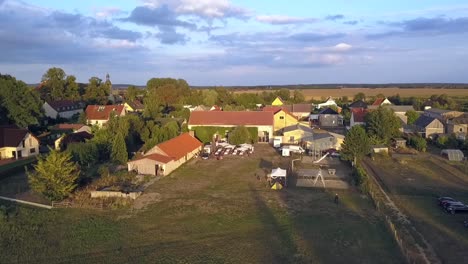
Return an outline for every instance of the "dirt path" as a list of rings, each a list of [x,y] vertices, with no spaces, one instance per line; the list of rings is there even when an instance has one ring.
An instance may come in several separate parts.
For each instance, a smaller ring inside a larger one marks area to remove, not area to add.
[[[425,263],[442,263],[440,259],[437,256],[432,246],[416,228],[411,223],[409,219],[397,206],[386,192],[380,183],[378,174],[376,170],[370,162],[365,159],[362,164],[367,173],[371,178],[371,179],[378,187],[381,193],[384,197],[385,205],[395,213],[398,221],[407,227],[411,229],[411,233],[414,241],[423,241],[424,247],[415,242],[415,245],[419,251],[419,255],[424,259]],[[416,235],[418,239],[414,237]]]

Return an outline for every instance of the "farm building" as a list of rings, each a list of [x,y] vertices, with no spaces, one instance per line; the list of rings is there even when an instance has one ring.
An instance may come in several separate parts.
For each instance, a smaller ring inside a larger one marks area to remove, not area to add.
[[[282,135],[283,137],[282,142],[285,143],[298,144],[301,142],[302,138],[310,136],[313,134],[313,129],[307,126],[306,126],[298,124],[290,126],[289,126],[282,129]]]
[[[447,158],[448,160],[453,161],[461,161],[464,159],[464,155],[462,151],[458,149],[445,149],[441,151],[441,155]]]
[[[130,101],[128,101],[124,103],[124,105],[126,112],[130,113],[131,112],[143,112],[144,110],[144,106],[141,101],[134,99],[136,100]]]
[[[468,133],[468,113],[466,113],[462,116],[447,120],[447,124],[446,126],[448,135],[453,133],[456,134],[457,138],[461,140],[465,140]]]
[[[159,176],[166,176],[199,153],[202,149],[203,144],[189,133],[184,133],[184,134],[159,144],[154,147],[147,152],[146,152],[144,156],[128,162],[128,171],[135,171],[140,174]]]
[[[413,132],[419,133],[425,138],[431,137],[433,135],[439,134],[443,134],[444,132],[444,126],[442,122],[436,118],[424,115],[421,115],[414,123],[413,125],[415,129],[415,131]]]
[[[226,132],[229,130],[238,126],[244,126],[248,128],[256,128],[258,131],[258,142],[271,142],[274,130],[274,116],[273,112],[265,111],[195,111],[191,113],[188,124],[188,128],[193,131],[197,127],[210,127],[225,128]],[[226,135],[221,135],[219,136],[223,137]]]
[[[312,111],[312,104],[293,104],[289,105],[274,106],[274,105],[269,106],[265,106],[262,110],[275,111],[277,111],[278,107],[279,107],[287,112],[291,113],[292,115],[298,119],[308,118],[309,116]]]
[[[439,119],[445,125],[448,119],[450,119],[462,116],[464,113],[459,111],[447,110],[434,108],[425,109],[423,114],[427,116]]]
[[[406,147],[406,143],[407,141],[403,138],[393,138],[392,141],[393,146],[397,148],[402,148]]]

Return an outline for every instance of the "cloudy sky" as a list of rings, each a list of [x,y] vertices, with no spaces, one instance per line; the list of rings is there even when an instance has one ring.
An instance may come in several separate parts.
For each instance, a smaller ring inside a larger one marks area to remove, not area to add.
[[[29,83],[38,83],[43,73],[50,67],[61,67],[69,74],[75,75],[81,83],[93,76],[103,78],[108,71],[114,83],[145,84],[151,77],[170,77],[186,79],[191,85],[247,85],[270,84],[326,83],[447,82],[468,82],[468,2],[464,0],[385,1],[363,0],[329,0],[325,1],[293,0],[92,0],[69,1],[48,0],[0,0],[0,72],[10,74]]]

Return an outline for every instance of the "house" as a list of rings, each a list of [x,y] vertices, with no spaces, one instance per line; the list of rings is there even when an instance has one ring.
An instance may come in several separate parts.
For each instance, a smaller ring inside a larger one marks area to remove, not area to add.
[[[351,110],[350,127],[357,125],[365,125],[365,116],[367,115],[368,111],[367,109],[359,108],[354,108],[352,109]]]
[[[444,123],[445,125],[447,122],[447,120],[462,116],[464,115],[464,112],[457,111],[451,110],[440,109],[434,108],[428,108],[430,109],[425,109],[423,114],[427,116],[433,117],[438,119]]]
[[[78,115],[82,113],[83,111],[84,105],[82,102],[67,100],[62,100],[60,101],[51,101],[47,102],[47,100],[43,105],[44,112],[45,116],[50,117],[48,118],[56,119],[57,117],[62,118],[69,119],[73,117],[74,115]]]
[[[144,156],[128,162],[128,171],[135,171],[140,174],[159,176],[166,176],[199,153],[202,149],[203,144],[188,132],[157,145],[148,151]]]
[[[324,130],[318,129],[313,129],[312,134],[303,138],[302,139],[302,143],[304,147],[310,150],[315,153],[319,153],[319,154],[323,151],[331,149],[341,150],[341,145],[344,140],[344,136],[339,134],[333,133]]]
[[[446,128],[447,130],[446,132],[449,134],[455,134],[457,138],[461,140],[465,140],[468,134],[468,113],[465,113],[464,115],[450,119],[447,120]]]
[[[281,133],[283,137],[282,141],[283,143],[298,144],[302,141],[302,138],[311,136],[313,133],[313,129],[307,126],[305,126],[300,124],[296,124],[294,125],[288,126],[282,129]]]
[[[299,122],[297,118],[291,113],[289,111],[282,107],[276,106],[267,106],[262,109],[265,112],[272,112],[274,115],[274,132],[279,133],[280,133],[280,130],[288,126],[297,124]]]
[[[392,104],[386,97],[384,98],[377,98],[372,104],[372,106],[377,106],[392,105]]]
[[[12,158],[16,159],[35,156],[39,154],[39,140],[34,136],[26,129],[21,129],[14,126],[0,126],[0,159],[7,159]]]
[[[144,105],[140,102],[142,101],[136,100],[132,100],[134,101],[128,101],[124,103],[124,106],[127,113],[132,112],[143,112],[144,110]]]
[[[325,108],[319,112],[318,117],[319,125],[323,127],[334,127],[343,125],[343,117],[339,115],[336,111],[331,108]]]
[[[83,124],[58,124],[50,128],[50,134],[47,139],[49,141],[48,144],[50,144],[65,135],[84,131],[91,134],[91,127]]]
[[[275,98],[271,105],[274,106],[280,106],[284,105],[284,102],[282,98],[281,100],[281,96],[280,98],[279,96]]]
[[[443,134],[444,132],[444,125],[439,119],[425,115],[421,115],[414,123],[413,125],[415,129],[414,129],[416,133],[420,133],[424,138],[428,138],[432,136],[433,135],[439,134]]]
[[[338,106],[335,101],[332,97],[328,97],[328,100],[327,98],[326,102],[318,104],[317,107],[318,108],[320,109],[325,107],[329,107],[333,106],[338,107]]]
[[[349,109],[351,110],[356,109],[366,109],[368,107],[367,103],[362,100],[358,100],[354,102],[349,105]]]
[[[78,143],[85,142],[90,139],[94,137],[93,136],[92,134],[86,131],[78,131],[80,132],[76,132],[69,134],[65,134],[58,138],[54,143],[55,149],[60,150],[66,150],[68,145],[72,143]]]
[[[231,128],[239,126],[253,127],[258,129],[258,142],[270,142],[270,137],[272,140],[274,125],[274,113],[269,111],[195,111],[191,113],[188,124],[188,128],[192,130],[196,127],[220,127]]]
[[[86,113],[87,123],[91,125],[95,125],[99,127],[101,127],[108,122],[111,116],[112,115],[121,116],[125,116],[126,112],[124,105],[89,105],[86,109]]]

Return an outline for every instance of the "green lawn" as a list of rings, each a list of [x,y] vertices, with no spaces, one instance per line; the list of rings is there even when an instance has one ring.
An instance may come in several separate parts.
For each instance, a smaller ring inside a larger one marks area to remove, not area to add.
[[[65,262],[74,263],[319,263],[403,263],[396,245],[389,234],[382,220],[376,213],[369,200],[352,190],[340,192],[340,205],[333,204],[334,193],[312,189],[289,189],[274,191],[266,187],[265,181],[255,179],[254,172],[261,174],[273,166],[288,164],[288,160],[281,158],[269,146],[258,146],[254,155],[250,157],[230,157],[223,160],[197,160],[185,165],[170,176],[157,182],[146,190],[146,197],[159,197],[143,210],[94,211],[73,209],[43,210],[24,207],[18,207],[9,221],[0,222],[0,263],[18,262],[47,263]]]
[[[430,242],[439,258],[445,263],[468,263],[468,254],[466,250],[468,247],[468,236],[467,229],[463,227],[463,220],[468,219],[468,215],[464,214],[451,215],[442,210],[437,204],[436,199],[439,196],[451,196],[468,204],[468,175],[465,177],[459,177],[460,173],[455,173],[451,170],[447,170],[447,165],[454,166],[450,162],[437,159],[425,159],[409,160],[402,164],[391,159],[383,160],[378,160],[373,164],[379,168],[379,176],[392,198],[396,203],[410,218],[417,230],[421,232],[428,242]],[[437,162],[443,162],[443,168]]]

